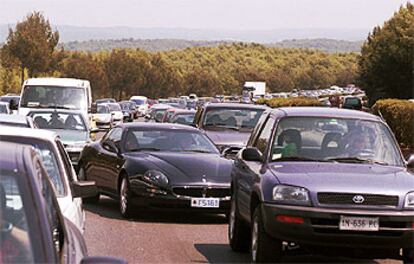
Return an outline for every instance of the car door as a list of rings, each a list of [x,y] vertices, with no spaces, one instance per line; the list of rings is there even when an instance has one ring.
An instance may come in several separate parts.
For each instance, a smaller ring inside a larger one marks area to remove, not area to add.
[[[100,152],[98,152],[101,167],[100,170],[101,173],[100,178],[100,186],[104,191],[109,192],[113,194],[117,194],[117,185],[116,180],[118,177],[123,161],[122,157],[118,153],[114,152],[105,146],[105,141],[110,141],[116,145],[119,150],[121,147],[121,143],[123,131],[122,127],[115,127],[108,136],[102,143],[102,148]]]
[[[250,219],[251,214],[250,211],[250,201],[252,194],[252,190],[255,184],[260,181],[261,170],[263,166],[263,162],[251,161],[247,161],[240,158],[236,163],[238,175],[237,183],[237,197],[238,207],[242,216],[247,219]],[[275,121],[275,117],[269,116],[258,133],[256,138],[254,138],[251,147],[255,147],[265,156],[270,140]]]

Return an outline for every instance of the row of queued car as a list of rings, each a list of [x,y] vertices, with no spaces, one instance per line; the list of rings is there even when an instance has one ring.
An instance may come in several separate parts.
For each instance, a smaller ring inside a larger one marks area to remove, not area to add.
[[[101,193],[119,200],[119,209],[122,216],[127,217],[134,213],[144,213],[146,208],[165,210],[223,213],[229,217],[228,237],[231,248],[235,251],[250,251],[252,262],[282,262],[285,251],[299,247],[311,252],[325,253],[331,248],[343,248],[342,252],[372,258],[396,258],[408,263],[414,262],[414,155],[406,160],[402,155],[392,131],[381,118],[361,111],[318,107],[298,107],[271,109],[262,106],[232,103],[209,103],[197,110],[191,126],[158,122],[138,122],[119,125],[113,128],[100,140],[85,147],[80,158],[80,176],[85,180],[92,180],[97,183],[98,193],[91,201],[97,202]],[[171,107],[164,110],[161,120],[173,111]]]
[[[2,226],[2,235],[0,239],[2,247],[0,263],[126,263],[123,259],[107,257],[88,257],[86,246],[83,237],[85,226],[85,214],[82,200],[96,195],[97,189],[95,182],[77,180],[76,163],[84,145],[90,141],[89,133],[94,131],[90,128],[87,112],[82,107],[87,107],[88,82],[83,80],[56,78],[38,78],[25,81],[22,90],[22,101],[10,105],[15,114],[0,114],[0,143],[3,155],[0,155],[0,214]],[[61,96],[59,103],[53,100],[57,95]]]

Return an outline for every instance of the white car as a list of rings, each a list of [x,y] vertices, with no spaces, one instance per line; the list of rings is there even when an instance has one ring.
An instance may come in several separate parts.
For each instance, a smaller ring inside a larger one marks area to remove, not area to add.
[[[135,102],[137,107],[136,109],[138,112],[140,116],[145,116],[147,113],[149,109],[148,98],[144,96],[132,96],[129,100]]]
[[[9,103],[7,102],[0,102],[0,113],[3,114],[11,114],[11,111],[9,107]]]
[[[115,125],[119,124],[123,122],[124,115],[123,114],[122,109],[118,103],[107,103],[108,106],[111,114],[112,116],[113,121],[113,125]]]
[[[61,141],[56,133],[47,130],[24,128],[16,128],[2,127],[0,131],[0,137],[3,142],[11,142],[33,146],[37,151],[42,159],[43,163],[54,186],[59,205],[63,215],[76,225],[83,234],[85,225],[85,213],[82,204],[82,198],[76,194],[77,187],[80,186],[74,169]],[[95,184],[92,182],[83,182],[91,185]]]
[[[110,109],[107,103],[97,104],[97,109],[96,113],[93,114],[93,117],[92,117],[95,122],[97,127],[103,129],[109,129],[112,127],[113,117],[111,113]]]

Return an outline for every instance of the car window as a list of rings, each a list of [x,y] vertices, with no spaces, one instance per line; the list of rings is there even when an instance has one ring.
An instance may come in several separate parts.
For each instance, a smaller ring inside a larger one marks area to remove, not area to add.
[[[58,149],[60,155],[63,161],[63,165],[64,165],[67,176],[68,174],[69,180],[71,183],[75,178],[77,176],[73,175],[73,173],[72,164],[71,164],[69,156],[60,140],[56,140],[56,142]]]
[[[19,184],[15,173],[4,170],[0,170],[0,216],[1,224],[0,247],[0,263],[34,263],[33,247],[36,242],[31,240],[28,224],[28,211],[29,213],[28,204],[25,203],[24,195]]]
[[[226,129],[245,130],[252,131],[259,119],[263,111],[262,109],[251,109],[229,108],[211,108],[206,111],[203,122],[203,128],[207,130],[214,129]]]
[[[296,157],[313,159],[336,160],[344,162],[358,162],[367,161],[396,166],[403,166],[401,155],[389,129],[383,123],[376,121],[372,121],[340,118],[292,117],[282,119],[279,123],[275,135],[273,150],[272,149],[273,160],[289,157]]]
[[[122,128],[114,128],[108,136],[107,139],[108,140],[112,141],[116,143],[121,141],[122,135],[122,130],[123,132]]]
[[[86,131],[86,125],[81,115],[81,114],[72,113],[52,112],[35,112],[31,114],[31,116],[37,125],[42,129],[56,129],[75,130]]]
[[[257,139],[254,146],[260,150],[262,152],[260,153],[265,153],[267,147],[271,138],[271,135],[275,120],[273,117],[269,117],[266,122]]]

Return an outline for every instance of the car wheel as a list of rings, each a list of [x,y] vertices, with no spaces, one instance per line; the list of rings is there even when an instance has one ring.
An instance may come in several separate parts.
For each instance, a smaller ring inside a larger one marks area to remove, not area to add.
[[[126,218],[131,216],[131,208],[130,195],[129,184],[128,180],[126,176],[124,176],[121,183],[119,194],[119,206],[122,217]]]
[[[414,264],[414,249],[403,249],[403,263],[406,264]]]
[[[253,263],[275,263],[279,262],[282,254],[282,241],[272,238],[266,233],[264,229],[262,216],[260,206],[257,206],[255,210],[252,223],[251,234],[251,258]]]
[[[236,199],[236,196],[233,194],[231,201],[231,205],[230,212],[228,216],[229,223],[228,228],[228,236],[230,245],[233,251],[239,252],[243,252],[248,250],[250,242],[250,232],[249,228],[246,224],[242,222],[238,214]]]
[[[85,181],[87,180],[87,176],[84,168],[82,164],[79,165],[78,180],[81,181]],[[82,201],[85,203],[98,203],[99,201],[100,195],[99,193],[94,196],[85,198],[82,198]]]

